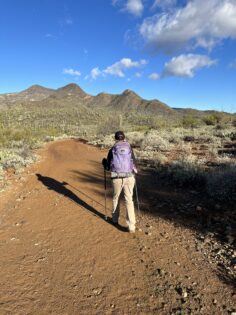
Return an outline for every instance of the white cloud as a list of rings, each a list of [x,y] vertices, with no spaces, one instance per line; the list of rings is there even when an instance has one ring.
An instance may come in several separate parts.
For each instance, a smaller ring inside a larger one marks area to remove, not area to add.
[[[102,75],[102,73],[97,66],[95,69],[94,67],[91,71],[90,76],[94,81],[98,76]]]
[[[137,16],[141,16],[144,8],[142,1],[143,0],[128,0],[125,6],[125,10],[132,14],[133,15]]]
[[[149,75],[149,79],[154,80],[159,80],[160,79],[160,75],[157,73],[153,73]]]
[[[171,7],[172,7],[176,4],[177,0],[155,0],[152,6],[153,9],[156,9],[154,8],[160,7],[161,9],[165,9]]]
[[[182,55],[172,58],[170,62],[166,63],[165,64],[164,70],[162,74],[162,77],[169,76],[192,77],[193,77],[195,73],[196,70],[206,67],[209,67],[213,65],[218,61],[214,60],[211,60],[208,56],[204,55],[200,55],[188,54],[186,55],[182,54]]]
[[[176,8],[170,12],[166,11],[145,19],[139,29],[141,35],[151,47],[157,51],[161,50],[167,52],[172,52],[182,48],[192,49],[197,47],[201,47],[209,49],[213,48],[220,40],[228,38],[236,39],[236,0],[192,0],[187,2],[186,6],[181,8]],[[156,0],[156,5],[161,2]],[[169,1],[163,1],[166,3]]]
[[[121,60],[109,66],[103,70],[101,70],[97,67],[93,68],[90,73],[90,74],[85,77],[85,79],[86,79],[90,78],[94,80],[98,78],[97,77],[101,76],[105,76],[110,75],[120,77],[125,77],[125,71],[132,68],[139,68],[147,64],[147,61],[143,59],[142,59],[139,61],[134,61],[129,58],[122,58]]]
[[[142,66],[147,64],[147,61],[143,59],[139,61],[133,61],[129,58],[124,58],[119,61],[106,68],[103,72],[105,74],[121,77],[123,77],[125,76],[124,71],[131,68],[138,68]]]
[[[80,76],[81,74],[81,72],[77,70],[71,69],[64,69],[63,72],[63,74],[68,74],[74,76]]]

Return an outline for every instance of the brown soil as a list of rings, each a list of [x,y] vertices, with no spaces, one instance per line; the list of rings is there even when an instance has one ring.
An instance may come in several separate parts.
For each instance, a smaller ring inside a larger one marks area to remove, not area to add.
[[[44,315],[53,314],[57,315],[130,314],[230,314],[234,311],[235,295],[231,286],[221,281],[216,272],[216,268],[209,263],[201,251],[196,251],[196,236],[193,230],[159,216],[152,216],[146,212],[139,214],[139,230],[134,234],[129,234],[125,227],[124,208],[122,212],[121,225],[117,228],[104,219],[111,211],[111,193],[108,194],[108,210],[105,214],[104,204],[103,173],[100,160],[105,156],[106,152],[74,140],[65,140],[49,144],[38,153],[43,157],[41,161],[28,168],[19,178],[13,177],[11,188],[1,194],[0,217],[0,315]],[[158,190],[153,187],[150,193],[150,204],[153,202],[153,196],[158,195]],[[167,200],[174,192],[164,196]],[[149,199],[146,195],[146,207]]]

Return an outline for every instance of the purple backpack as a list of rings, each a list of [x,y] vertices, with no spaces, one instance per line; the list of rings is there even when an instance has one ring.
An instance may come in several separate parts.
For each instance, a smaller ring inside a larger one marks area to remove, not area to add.
[[[130,145],[128,142],[122,141],[123,142],[118,142],[112,147],[113,158],[111,162],[111,171],[116,173],[119,174],[124,174],[126,173],[131,174],[133,171],[134,165],[132,157],[132,150]]]

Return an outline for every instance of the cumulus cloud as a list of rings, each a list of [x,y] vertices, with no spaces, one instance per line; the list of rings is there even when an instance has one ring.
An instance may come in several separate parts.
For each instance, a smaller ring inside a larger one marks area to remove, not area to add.
[[[182,48],[193,49],[197,47],[202,47],[207,49],[211,49],[220,41],[227,38],[236,39],[236,0],[193,0],[188,2],[185,6],[180,8],[176,8],[170,11],[165,11],[161,13],[145,19],[142,23],[139,29],[141,36],[145,39],[146,43],[157,51],[172,52]],[[161,1],[157,1],[153,4],[160,5]],[[168,4],[169,0],[165,0],[164,3]]]
[[[162,74],[162,77],[169,76],[192,77],[194,76],[196,70],[206,67],[210,67],[218,62],[215,60],[210,59],[209,57],[205,55],[189,54],[185,55],[183,54],[179,56],[172,58],[170,62],[166,63],[165,64],[164,70]]]
[[[134,61],[129,58],[122,58],[121,60],[113,64],[102,70],[101,70],[97,67],[92,69],[89,75],[84,78],[86,79],[90,78],[94,80],[98,78],[97,77],[101,76],[105,76],[110,75],[122,78],[125,77],[125,71],[132,68],[139,68],[147,64],[147,61],[143,59],[142,59],[139,61]]]
[[[160,75],[157,73],[153,73],[149,75],[149,79],[154,80],[159,80],[160,79]]]
[[[81,72],[77,70],[71,69],[72,68],[68,69],[64,69],[63,71],[63,74],[66,74],[74,76],[80,76],[81,74]]]
[[[92,69],[90,74],[91,78],[95,80],[98,76],[102,75],[102,73],[98,67]]]
[[[129,58],[124,58],[119,61],[106,68],[103,72],[105,74],[121,77],[123,77],[125,76],[124,71],[131,68],[137,68],[142,67],[142,66],[147,64],[147,61],[143,59],[139,61],[133,61]]]
[[[133,15],[137,16],[141,16],[144,8],[142,1],[143,0],[128,0],[125,6],[125,10],[132,14]]]

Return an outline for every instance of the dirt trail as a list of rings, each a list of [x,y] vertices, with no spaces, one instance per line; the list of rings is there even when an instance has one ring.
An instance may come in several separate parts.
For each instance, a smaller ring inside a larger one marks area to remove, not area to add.
[[[195,251],[195,240],[192,232],[159,218],[141,217],[140,230],[133,234],[126,233],[124,216],[122,216],[120,228],[116,228],[104,220],[103,173],[100,163],[106,152],[74,140],[65,140],[49,144],[39,152],[43,160],[28,168],[18,181],[13,184],[11,190],[1,193],[0,216],[0,315],[42,315],[53,314],[57,315],[132,314],[229,314],[234,311],[235,296],[231,289],[219,280],[214,270],[200,253]],[[109,209],[111,206],[111,199],[108,195]]]

